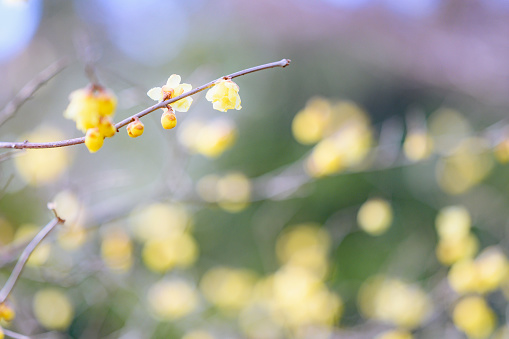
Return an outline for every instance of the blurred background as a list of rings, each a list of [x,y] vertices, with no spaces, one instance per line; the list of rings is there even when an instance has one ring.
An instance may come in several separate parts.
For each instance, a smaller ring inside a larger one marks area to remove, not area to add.
[[[290,66],[262,71],[234,79],[240,88],[243,110],[216,111],[200,92],[187,113],[177,113],[178,126],[170,131],[160,128],[161,110],[142,118],[145,134],[133,140],[123,129],[93,155],[82,145],[50,150],[5,151],[0,154],[0,282],[3,286],[25,244],[53,217],[46,204],[55,201],[57,212],[66,220],[36,249],[6,305],[17,313],[15,319],[1,318],[2,327],[35,338],[177,338],[196,339],[241,338],[509,338],[507,318],[509,291],[508,260],[509,181],[507,166],[509,159],[509,0],[302,0],[258,1],[0,0],[0,141],[53,141],[83,136],[72,121],[62,117],[71,93],[95,81],[114,92],[118,100],[116,123],[155,103],[145,94],[150,88],[164,85],[173,72],[194,88],[228,73],[285,58],[293,60]]]

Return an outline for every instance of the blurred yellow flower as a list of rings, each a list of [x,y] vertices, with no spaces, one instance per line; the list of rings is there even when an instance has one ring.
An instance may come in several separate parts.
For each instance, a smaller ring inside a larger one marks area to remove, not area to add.
[[[465,294],[469,293],[474,292],[478,289],[477,270],[476,266],[472,260],[467,259],[455,263],[452,265],[448,273],[448,281],[451,287],[459,294]]]
[[[31,185],[38,186],[50,183],[56,181],[64,172],[70,163],[70,157],[69,150],[64,147],[49,149],[28,149],[21,155],[15,158],[15,164],[18,172],[24,181]],[[48,126],[40,126],[31,133],[22,137],[21,140],[28,140],[31,142],[48,142],[66,139],[59,129]]]
[[[463,332],[470,338],[475,339],[488,338],[493,332],[495,328],[497,320],[495,314],[482,297],[478,296],[469,296],[459,301],[454,308],[453,313],[453,321],[456,327]]]
[[[211,175],[205,176],[198,181],[196,188],[200,197],[206,201],[216,203],[223,209],[232,213],[240,212],[248,206],[250,202],[252,189],[250,180],[243,174],[239,172],[233,172],[222,177]]]
[[[479,243],[475,235],[471,234],[467,234],[467,235],[455,237],[456,238],[446,238],[440,239],[437,245],[436,250],[436,255],[438,260],[444,265],[450,265],[461,260],[471,258],[475,256],[479,248]]]
[[[433,141],[429,135],[424,131],[410,131],[406,136],[403,146],[404,153],[407,158],[412,161],[420,161],[425,159],[429,157],[433,150]]]
[[[448,194],[455,195],[463,193],[480,183],[491,171],[493,167],[493,160],[487,142],[480,138],[470,138],[464,140],[448,154],[439,160],[436,165],[436,175],[437,181],[441,189]]]
[[[253,287],[256,280],[256,275],[251,271],[244,269],[237,269],[225,267],[216,267],[207,271],[201,279],[200,287],[206,299],[219,308],[225,311],[237,311],[244,307],[250,300],[252,296]]]
[[[237,136],[237,129],[235,125],[231,120],[220,118],[205,123],[200,121],[191,121],[183,125],[179,132],[179,141],[190,150],[195,153],[199,153],[208,157],[213,158],[218,157],[228,149],[232,147],[236,140]]]
[[[242,173],[238,172],[234,172],[221,177],[217,184],[217,193],[218,205],[225,210],[233,213],[238,212],[246,208],[249,204],[251,196],[251,181]]]
[[[391,225],[393,218],[392,206],[386,200],[379,198],[371,198],[364,203],[360,208],[357,215],[357,221],[361,229],[372,235],[379,235],[385,232]]]
[[[273,292],[271,303],[276,316],[276,321],[279,321],[282,325],[289,326],[293,328],[308,325],[316,325],[331,326],[341,316],[343,309],[343,303],[340,297],[327,289],[323,283],[316,275],[305,269],[297,266],[289,265],[285,265],[275,273],[272,284],[273,288]]]
[[[133,255],[132,257],[133,247],[132,242],[128,234],[121,227],[115,227],[110,229],[109,229],[103,234],[101,246],[101,255],[105,265],[109,268],[120,272],[124,272],[130,269],[133,263]]]
[[[331,241],[330,237],[326,230],[322,228],[317,224],[310,223],[297,225],[284,232],[278,239],[276,246],[276,253],[281,263],[286,264],[288,263],[308,269],[321,277],[325,276],[328,268],[328,261],[327,257]]]
[[[147,297],[149,306],[156,317],[165,320],[173,320],[181,318],[193,312],[197,308],[199,300],[195,288],[185,281],[174,279],[176,280],[161,281],[155,284],[149,289]]]
[[[441,239],[452,239],[464,237],[468,235],[470,231],[471,223],[471,219],[469,211],[463,206],[450,206],[441,209],[437,215],[435,222],[436,229],[438,234]]]
[[[163,239],[173,235],[182,233],[192,225],[192,217],[185,207],[179,204],[159,203],[152,203],[152,204],[140,206],[132,213],[129,219],[135,236],[138,240],[145,241],[156,239]]]
[[[142,251],[142,257],[144,265],[151,270],[158,272],[164,272],[170,270],[175,267],[187,267],[193,264],[196,260],[198,256],[198,247],[193,237],[186,233],[178,233],[162,238],[149,240],[145,244]]]
[[[304,109],[296,114],[292,123],[292,131],[295,138],[299,143],[307,145],[308,144],[313,144],[321,140],[326,134],[331,125],[332,114],[331,109],[331,105],[329,101],[320,97],[315,97],[308,100]]]
[[[372,136],[368,126],[355,121],[347,123],[332,135],[320,141],[313,149],[311,155],[307,158],[306,169],[311,176],[318,177],[326,176],[340,172],[348,168],[353,168],[361,164],[368,154],[372,143]]]
[[[172,74],[168,79],[166,85],[160,87],[156,87],[149,90],[147,94],[150,98],[159,102],[178,97],[184,93],[188,92],[192,90],[192,86],[189,84],[180,84],[181,80],[180,76],[176,74]],[[193,100],[191,97],[186,97],[175,102],[169,105],[176,111],[181,112],[187,112]]]
[[[71,302],[66,294],[58,289],[48,288],[37,291],[33,300],[33,308],[34,314],[37,320],[41,325],[50,330],[66,330],[71,323],[74,316],[74,310]]]
[[[431,312],[431,302],[425,292],[416,286],[407,284],[400,280],[383,276],[377,276],[371,278],[364,283],[359,292],[358,298],[359,308],[364,316],[392,324],[402,328],[411,329],[418,327],[427,319]]]
[[[14,310],[11,306],[11,305],[5,302],[1,303],[0,304],[0,320],[7,322],[9,322],[13,320],[15,318],[16,314]]]
[[[220,111],[225,112],[229,109],[241,110],[241,100],[239,94],[239,86],[234,82],[230,79],[221,79],[216,81],[214,86],[207,91],[206,96],[207,100],[213,103],[213,108]]]

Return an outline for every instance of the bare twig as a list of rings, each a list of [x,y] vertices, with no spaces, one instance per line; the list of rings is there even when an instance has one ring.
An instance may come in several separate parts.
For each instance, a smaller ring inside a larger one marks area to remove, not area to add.
[[[18,93],[0,112],[0,126],[13,116],[22,105],[31,98],[34,93],[66,67],[69,62],[65,59],[60,59],[49,66],[45,69],[37,76],[25,85]]]
[[[137,118],[140,118],[158,109],[165,107],[169,104],[173,103],[184,98],[195,94],[213,86],[218,79],[225,78],[234,78],[262,70],[278,67],[287,67],[290,63],[290,59],[283,59],[279,61],[257,66],[233,73],[217,79],[194,89],[179,96],[165,101],[163,101],[137,113],[121,121],[115,125],[117,130],[125,126]],[[27,141],[21,142],[0,142],[0,148],[27,149],[53,148],[69,146],[84,143],[85,139],[83,136],[79,138],[69,139],[55,142],[37,143],[32,143]]]
[[[16,339],[30,339],[30,337],[20,334],[16,332],[14,332],[10,330],[3,328],[2,330],[5,335],[5,336],[10,337]]]
[[[63,223],[64,219],[60,219],[53,208],[53,213],[55,214],[55,218],[51,220],[48,224],[41,229],[38,234],[34,237],[23,251],[20,257],[7,281],[4,286],[0,291],[0,303],[4,302],[7,298],[11,292],[17,281],[24,267],[30,256],[35,249],[50,232],[59,224]]]

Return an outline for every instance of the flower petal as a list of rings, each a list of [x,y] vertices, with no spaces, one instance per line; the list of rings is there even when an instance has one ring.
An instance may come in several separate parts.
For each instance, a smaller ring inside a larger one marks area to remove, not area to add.
[[[157,87],[150,89],[147,93],[147,95],[152,99],[157,101],[161,101],[162,99],[162,91],[161,87]]]
[[[177,87],[180,83],[181,82],[181,78],[180,75],[174,74],[172,74],[168,79],[166,85],[172,88],[173,88]]]

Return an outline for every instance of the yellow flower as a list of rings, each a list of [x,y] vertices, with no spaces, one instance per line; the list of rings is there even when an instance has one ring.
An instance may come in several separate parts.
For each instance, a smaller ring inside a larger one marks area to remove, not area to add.
[[[172,112],[167,111],[163,113],[161,117],[161,123],[163,128],[166,129],[170,129],[174,128],[177,124],[177,120],[176,115]]]
[[[497,320],[494,312],[482,297],[478,296],[470,296],[461,300],[455,307],[453,311],[453,321],[456,327],[465,333],[470,338],[485,338],[489,337],[495,328]]]
[[[71,301],[65,293],[57,289],[47,288],[48,289],[39,290],[34,297],[33,302],[33,309],[35,317],[39,323],[49,330],[66,330],[70,325],[74,317],[74,309]]]
[[[143,124],[139,119],[135,118],[135,121],[131,122],[127,127],[127,131],[129,136],[133,138],[135,138],[142,135],[144,130],[144,126]]]
[[[206,95],[206,99],[211,102],[213,102],[213,108],[220,111],[224,112],[230,109],[241,110],[241,100],[239,94],[239,86],[230,79],[227,80],[223,79],[217,81],[213,87],[209,89]]]
[[[150,98],[159,102],[177,97],[187,92],[191,91],[192,87],[190,84],[180,84],[181,78],[179,75],[173,74],[168,78],[167,84],[162,87],[156,87],[149,90],[147,94]],[[187,112],[193,100],[191,97],[187,97],[170,104],[173,109],[179,112]]]
[[[99,131],[99,128],[92,128],[87,130],[85,138],[85,144],[88,149],[90,153],[94,153],[98,151],[103,145],[104,142],[104,138]]]
[[[26,150],[23,155],[15,158],[16,168],[22,179],[30,185],[39,186],[53,182],[61,178],[70,163],[70,153],[69,149],[65,147],[49,149]],[[47,142],[65,139],[65,135],[60,130],[50,126],[41,126],[32,132],[22,137],[21,140],[28,140],[32,142]]]
[[[14,319],[15,317],[15,312],[13,308],[9,305],[4,302],[2,303],[0,303],[0,320],[4,320],[8,322]]]
[[[117,101],[116,97],[108,90],[101,88],[83,88],[72,92],[69,97],[70,103],[64,113],[64,117],[74,120],[78,129],[84,132],[91,128],[98,127],[102,117],[109,117],[113,116],[116,107]]]
[[[100,134],[104,136],[105,137],[111,137],[116,133],[116,129],[114,124],[111,119],[112,118],[106,117],[101,117],[99,121],[99,125],[98,126]]]

